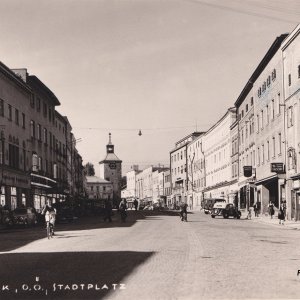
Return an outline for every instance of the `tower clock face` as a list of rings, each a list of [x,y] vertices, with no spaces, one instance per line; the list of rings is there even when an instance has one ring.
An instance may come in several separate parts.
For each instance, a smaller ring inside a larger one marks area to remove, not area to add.
[[[109,162],[109,168],[112,169],[116,169],[116,163],[115,162],[111,162],[110,164]]]

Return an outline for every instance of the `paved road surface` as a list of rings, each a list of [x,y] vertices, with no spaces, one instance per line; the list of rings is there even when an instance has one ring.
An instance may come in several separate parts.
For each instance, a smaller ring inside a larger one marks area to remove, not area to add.
[[[131,299],[300,299],[300,279],[296,276],[300,265],[300,246],[299,231],[256,223],[249,220],[213,219],[202,213],[189,214],[187,223],[180,222],[178,215],[174,213],[136,212],[130,210],[128,222],[124,224],[119,221],[116,213],[113,223],[103,223],[99,218],[83,219],[74,224],[57,226],[56,236],[51,240],[46,240],[43,228],[23,229],[1,232],[0,259],[0,299]]]

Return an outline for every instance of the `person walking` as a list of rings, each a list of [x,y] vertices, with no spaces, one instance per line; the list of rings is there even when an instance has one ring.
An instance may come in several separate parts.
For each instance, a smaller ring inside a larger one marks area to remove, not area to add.
[[[269,208],[269,214],[271,217],[272,220],[273,218],[273,216],[275,212],[274,207],[274,205],[272,201],[270,201],[268,206]]]
[[[278,213],[279,224],[284,225],[285,218],[285,214],[284,203],[281,203],[280,206]]]
[[[256,217],[258,217],[258,206],[257,202],[256,202],[253,207],[254,209],[255,218]]]
[[[138,206],[138,202],[136,198],[133,203],[134,203],[135,211],[137,211]]]
[[[104,223],[107,219],[110,222],[112,222],[111,215],[112,217],[112,207],[111,202],[107,199],[106,198],[104,205],[104,219],[103,217]]]
[[[122,199],[119,205],[119,211],[121,216],[121,220],[122,222],[126,222],[127,212],[126,213],[127,207],[127,203],[125,199]]]

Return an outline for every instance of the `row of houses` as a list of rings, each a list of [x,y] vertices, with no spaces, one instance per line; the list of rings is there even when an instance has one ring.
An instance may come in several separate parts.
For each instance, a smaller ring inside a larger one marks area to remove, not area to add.
[[[194,132],[178,141],[170,152],[170,162],[169,171],[158,172],[164,176],[163,184],[170,183],[170,191],[159,194],[165,205],[172,207],[184,202],[195,209],[199,209],[204,198],[221,197],[237,205],[241,210],[245,210],[257,203],[262,214],[268,213],[268,205],[271,200],[277,209],[282,202],[286,203],[287,209],[287,215],[289,219],[299,220],[300,216],[300,71],[300,24],[289,34],[284,34],[277,37],[250,77],[235,102],[213,126],[205,132]],[[154,169],[140,171],[133,170],[127,174],[127,188],[126,192],[137,198],[145,200],[152,196],[152,201],[156,202],[154,178]],[[152,183],[152,191],[147,191]],[[158,183],[158,190],[162,191]],[[146,181],[152,179],[150,184]],[[165,180],[169,175],[169,181]]]
[[[29,75],[26,69],[10,69],[0,61],[0,169],[0,185],[1,189],[0,202],[1,206],[5,206],[9,209],[14,209],[21,206],[33,206],[39,211],[48,198],[54,202],[61,201],[74,197],[80,197],[84,195],[84,181],[82,159],[76,148],[76,139],[72,131],[72,127],[67,117],[60,114],[55,108],[60,105],[60,101],[48,87],[36,75]]]

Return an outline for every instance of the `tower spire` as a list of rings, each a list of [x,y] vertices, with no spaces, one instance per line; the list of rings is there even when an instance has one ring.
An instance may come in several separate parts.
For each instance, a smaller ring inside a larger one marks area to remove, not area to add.
[[[109,133],[109,141],[106,147],[107,149],[107,153],[114,153],[114,146],[111,141],[111,133]]]

